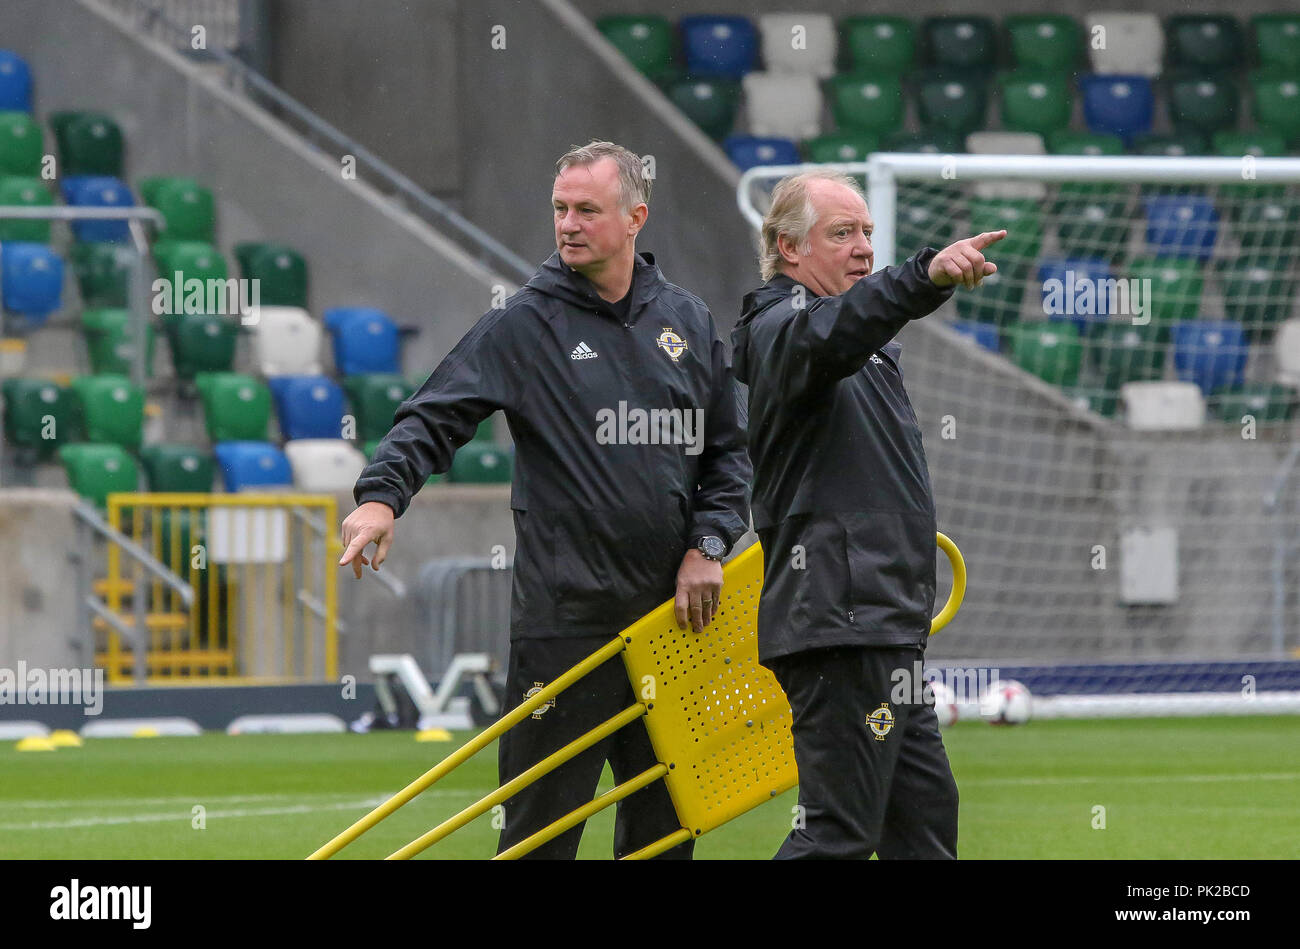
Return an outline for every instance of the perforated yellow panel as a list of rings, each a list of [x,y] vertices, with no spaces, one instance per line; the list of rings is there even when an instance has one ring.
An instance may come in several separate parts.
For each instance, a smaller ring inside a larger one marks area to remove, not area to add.
[[[677,629],[673,603],[669,601],[623,632],[628,644],[623,656],[636,695],[650,707],[644,719],[658,759],[670,767],[665,781],[683,826],[700,836],[798,783],[791,734],[791,713],[788,701],[773,675],[758,664],[756,630],[763,560],[757,543],[725,566],[720,609],[712,625],[701,634]]]

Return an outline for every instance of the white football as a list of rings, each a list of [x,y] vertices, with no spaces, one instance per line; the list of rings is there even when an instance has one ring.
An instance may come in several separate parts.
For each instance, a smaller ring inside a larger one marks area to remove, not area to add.
[[[1032,713],[1032,696],[1026,686],[1015,680],[996,680],[990,684],[981,697],[979,706],[981,718],[995,725],[1017,725],[1029,721]]]
[[[958,708],[954,691],[942,681],[937,679],[929,682],[928,687],[933,695],[935,709],[939,725],[946,728],[958,720]]]

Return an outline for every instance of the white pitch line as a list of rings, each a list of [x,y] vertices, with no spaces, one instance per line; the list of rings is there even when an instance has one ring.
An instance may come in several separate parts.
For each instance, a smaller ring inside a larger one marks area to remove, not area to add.
[[[187,812],[169,812],[163,813],[89,817],[55,821],[40,821],[16,824],[0,824],[0,831],[71,829],[98,826],[181,821],[189,821],[193,816]],[[370,798],[323,805],[300,805],[285,807],[222,811],[210,811],[205,814],[205,819],[218,819],[277,816],[325,811],[371,809],[384,802],[385,798]]]
[[[323,799],[354,798],[359,794],[393,796],[394,791],[315,792],[291,792],[251,795],[204,795],[200,794],[146,798],[54,799],[30,799],[0,800],[0,813],[7,809],[73,809],[91,807],[139,806],[152,806],[172,804],[182,804],[186,805],[215,803],[228,804],[282,801],[302,801],[306,799]],[[483,795],[484,791],[469,789],[447,789],[435,788],[423,793],[435,796]]]
[[[958,786],[979,785],[1047,785],[1070,784],[1151,783],[1207,783],[1274,780],[1289,781],[1300,780],[1300,772],[1280,773],[1206,774],[1199,775],[1097,776],[1053,777],[1041,778],[982,778],[958,779]]]

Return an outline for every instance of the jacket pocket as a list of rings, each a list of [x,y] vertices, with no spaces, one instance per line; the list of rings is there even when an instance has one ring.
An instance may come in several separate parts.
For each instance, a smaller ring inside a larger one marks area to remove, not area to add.
[[[888,634],[921,634],[928,632],[935,595],[935,563],[936,549],[934,519],[928,512],[867,511],[845,514],[845,543],[850,579],[850,603],[857,624]]]

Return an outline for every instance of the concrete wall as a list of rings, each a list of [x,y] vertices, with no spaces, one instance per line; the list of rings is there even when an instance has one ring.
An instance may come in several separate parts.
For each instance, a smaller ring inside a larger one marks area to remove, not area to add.
[[[92,660],[77,633],[74,566],[68,554],[76,549],[72,509],[76,500],[70,492],[29,489],[0,490],[0,536],[5,540],[6,556],[0,571],[0,668],[14,669],[19,659],[36,668],[77,668],[89,666]]]

